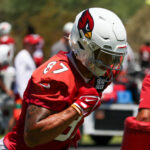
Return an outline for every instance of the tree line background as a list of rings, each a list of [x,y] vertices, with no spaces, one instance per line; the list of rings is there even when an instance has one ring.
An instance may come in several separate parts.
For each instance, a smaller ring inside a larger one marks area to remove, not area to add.
[[[150,30],[149,32],[150,25],[150,21],[149,17],[150,11],[150,6],[146,5],[143,0],[120,0],[122,1],[116,0],[0,0],[0,22],[5,21],[9,21],[12,25],[12,30],[11,35],[15,38],[16,42],[16,53],[22,48],[22,41],[24,37],[27,33],[27,28],[29,25],[34,27],[36,32],[37,33],[44,37],[45,41],[44,52],[45,56],[45,60],[49,58],[50,52],[50,46],[62,36],[62,28],[65,23],[69,21],[73,22],[75,17],[78,13],[84,9],[92,7],[101,7],[109,9],[115,12],[122,20],[126,27],[128,36],[128,41],[132,47],[134,51],[137,51],[139,46],[145,42],[145,41],[150,40]]]

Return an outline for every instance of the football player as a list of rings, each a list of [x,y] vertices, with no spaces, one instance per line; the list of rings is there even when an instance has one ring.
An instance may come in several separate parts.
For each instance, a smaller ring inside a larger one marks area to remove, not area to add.
[[[22,108],[22,112],[15,128],[4,137],[1,141],[2,145],[5,149],[14,150],[18,149],[21,150],[47,150],[51,149],[60,150],[67,150],[73,143],[76,147],[78,141],[80,138],[79,126],[83,123],[85,117],[90,114],[102,104],[100,100],[102,92],[122,67],[121,66],[124,56],[126,53],[126,31],[121,21],[116,14],[108,10],[101,8],[89,8],[79,13],[76,17],[70,37],[70,43],[72,50],[70,53],[60,52],[56,55],[52,57],[34,71],[24,94],[24,98]]]
[[[150,74],[148,73],[145,77],[142,84],[142,87],[140,95],[140,100],[138,113],[136,117],[130,117],[126,118],[125,122],[125,126],[123,140],[121,148],[121,150],[134,150],[132,149],[141,150],[149,150],[150,148],[150,99],[149,101],[150,95]]]
[[[14,78],[15,73],[15,69],[11,66],[10,65],[12,61],[11,54],[11,50],[9,46],[5,44],[1,44],[3,45],[0,45],[0,89],[8,95],[8,96],[13,97],[14,97],[14,94],[12,90],[11,91],[12,78]],[[12,72],[14,73],[11,73]]]
[[[25,90],[29,80],[32,74],[32,73],[36,68],[35,62],[34,62],[33,58],[33,54],[36,50],[36,46],[38,45],[40,40],[40,36],[36,34],[29,34],[24,37],[23,44],[23,48],[16,56],[14,60],[15,67],[16,71],[16,88],[17,92],[15,102],[16,102],[16,106],[14,110],[14,117],[15,121],[18,120],[19,117],[21,112],[21,107],[23,96],[23,94]]]
[[[11,54],[11,50],[9,46],[5,44],[1,44],[3,45],[0,45],[0,128],[1,126],[0,130],[1,132],[6,130],[12,125],[7,125],[9,124],[8,121],[10,118],[13,111],[15,95],[13,86],[15,81],[15,69],[12,65],[11,67],[10,65],[12,61]],[[9,116],[8,114],[7,117],[4,113],[6,111],[8,111]]]

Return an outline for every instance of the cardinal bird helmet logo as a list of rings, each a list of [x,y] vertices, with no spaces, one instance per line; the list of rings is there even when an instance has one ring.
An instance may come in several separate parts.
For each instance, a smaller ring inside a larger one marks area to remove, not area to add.
[[[92,31],[94,26],[94,22],[92,17],[89,11],[89,9],[88,9],[84,11],[81,16],[78,23],[78,28],[80,36],[81,37],[82,37],[80,31],[81,30],[82,30],[86,38],[91,39],[92,35]]]

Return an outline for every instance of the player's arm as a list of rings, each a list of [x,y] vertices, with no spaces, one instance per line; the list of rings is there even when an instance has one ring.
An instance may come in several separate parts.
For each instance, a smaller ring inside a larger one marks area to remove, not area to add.
[[[7,94],[11,97],[14,97],[14,95],[13,91],[8,89],[3,82],[1,78],[0,79],[0,88]]]
[[[85,117],[87,116],[93,111],[101,105],[99,94],[95,88],[89,88],[81,87],[78,91],[78,95],[75,101],[71,106],[64,110],[60,112],[55,112],[48,109],[31,104],[28,106],[26,116],[24,132],[24,139],[26,144],[31,147],[49,142],[53,140],[57,137],[57,141],[58,140],[58,136],[62,134],[65,129],[74,121],[77,121],[78,117],[81,116]],[[73,124],[76,125],[71,127],[75,128],[77,124]]]
[[[150,89],[149,91],[150,87],[150,76],[148,73],[147,77],[146,75],[143,81],[142,86],[142,87],[140,95],[140,100],[139,109],[136,119],[139,121],[150,122],[150,103],[149,99],[150,95]]]
[[[138,113],[136,118],[138,121],[149,122],[150,122],[150,109],[148,108],[143,108],[141,109],[140,109]]]
[[[72,107],[71,106],[63,111],[58,113],[55,112],[42,107],[37,106],[32,104],[30,104],[27,110],[26,119],[25,121],[24,136],[25,143],[30,147],[32,147],[49,142],[53,140],[66,129],[69,125],[73,121],[79,117],[79,113]]]

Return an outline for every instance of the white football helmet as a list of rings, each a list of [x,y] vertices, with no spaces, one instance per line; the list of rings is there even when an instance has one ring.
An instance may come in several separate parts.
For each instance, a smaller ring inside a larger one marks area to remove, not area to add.
[[[98,77],[104,74],[108,69],[113,70],[121,70],[121,65],[124,57],[126,53],[126,49],[127,45],[126,40],[126,31],[121,21],[116,14],[106,9],[102,8],[90,8],[88,9],[83,11],[77,15],[74,24],[70,37],[70,44],[77,59],[79,59],[86,68],[91,71],[94,75]]]
[[[10,33],[12,27],[10,23],[6,22],[1,22],[0,25],[0,35],[6,35]]]
[[[70,34],[73,26],[73,22],[67,22],[63,27],[63,32]]]
[[[9,65],[12,59],[11,56],[11,50],[9,45],[3,44],[1,45],[0,46],[0,66],[2,66]]]

